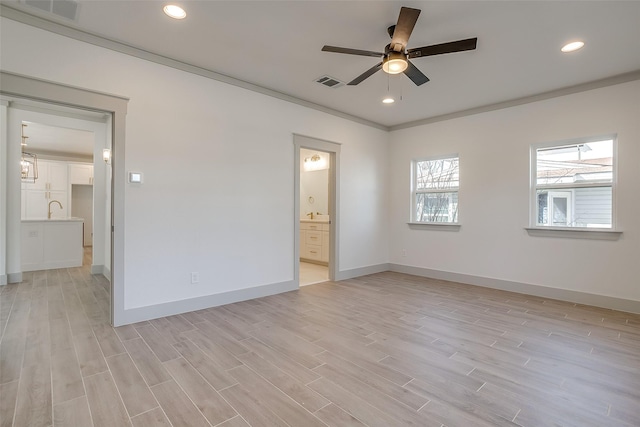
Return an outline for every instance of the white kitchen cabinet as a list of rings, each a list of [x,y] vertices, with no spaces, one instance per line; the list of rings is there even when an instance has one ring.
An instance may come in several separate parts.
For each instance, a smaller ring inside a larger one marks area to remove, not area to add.
[[[55,218],[68,218],[68,170],[66,162],[62,162],[43,160],[38,161],[38,179],[33,183],[23,183],[22,188],[22,219],[41,219],[46,218],[49,210],[49,201],[58,200],[62,206],[61,210],[57,203],[52,204],[52,216]]]
[[[93,185],[93,164],[80,164],[71,163],[69,166],[69,184],[89,185]]]
[[[40,190],[67,191],[68,180],[67,163],[47,160],[38,160],[38,178],[34,183],[26,182],[23,187],[26,190]]]
[[[306,220],[301,220],[300,227],[300,260],[321,264],[328,264],[329,258],[329,224]]]
[[[48,190],[53,191],[61,191],[68,192],[68,177],[67,164],[64,162],[46,162],[49,163],[48,174]]]
[[[24,208],[23,219],[42,219],[47,218],[49,209],[49,203],[56,200],[62,205],[62,210],[57,203],[52,203],[51,208],[52,218],[64,218],[68,217],[68,208],[67,191],[52,191],[30,190],[23,191]]]
[[[23,272],[41,270],[82,266],[83,255],[82,238],[82,218],[67,218],[66,219],[38,220],[23,220],[21,228],[21,266]]]

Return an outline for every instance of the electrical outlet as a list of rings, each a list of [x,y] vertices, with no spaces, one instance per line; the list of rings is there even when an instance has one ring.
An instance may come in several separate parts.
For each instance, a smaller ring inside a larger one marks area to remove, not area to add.
[[[195,284],[199,283],[199,273],[197,272],[191,272],[191,284]]]
[[[407,251],[406,249],[402,249],[401,253],[402,257],[406,257],[407,255]]]

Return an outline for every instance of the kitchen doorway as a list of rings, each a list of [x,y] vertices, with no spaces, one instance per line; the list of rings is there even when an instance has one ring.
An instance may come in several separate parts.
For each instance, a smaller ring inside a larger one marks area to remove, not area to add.
[[[336,279],[338,268],[338,246],[337,242],[338,230],[338,188],[337,181],[339,166],[340,145],[335,143],[299,135],[294,135],[295,169],[295,244],[294,276],[299,286],[304,286]]]
[[[27,136],[25,146],[21,147],[21,152],[27,151],[37,156],[38,179],[20,181],[17,196],[20,202],[21,237],[20,266],[22,272],[79,266],[75,262],[84,263],[90,259],[91,263],[86,266],[93,273],[110,278],[110,235],[108,227],[111,208],[108,195],[111,191],[110,166],[103,159],[103,149],[108,148],[108,129],[109,115],[30,101],[15,99],[10,104],[8,111],[8,124],[10,133],[14,133],[19,126],[21,134]],[[51,243],[44,240],[48,232],[48,219],[66,223],[65,229],[76,230],[72,223],[78,223],[79,244],[77,250],[68,244],[68,251],[54,248],[50,251],[37,249],[50,247]],[[38,227],[43,228],[42,235],[34,230]],[[83,255],[90,249],[90,258]],[[27,233],[25,227],[35,228]],[[28,248],[35,249],[35,255],[30,252]],[[10,190],[15,191],[15,184]]]
[[[7,260],[11,273],[7,281],[11,283],[22,282],[25,277],[34,277],[30,272],[73,267],[80,267],[95,279],[90,282],[99,287],[104,295],[100,311],[111,313],[110,289],[111,257],[111,167],[103,159],[103,149],[111,147],[111,114],[89,111],[21,98],[2,96],[6,101],[7,145],[7,188],[2,197],[9,208],[7,222],[10,232],[7,238]],[[20,170],[26,152],[35,157],[25,180]]]
[[[124,192],[126,177],[124,162],[126,118],[128,98],[66,85],[0,70],[0,117],[2,125],[8,124],[9,118],[7,112],[13,102],[37,103],[36,109],[40,108],[73,111],[86,118],[86,112],[102,114],[106,119],[106,148],[111,150],[110,165],[104,161],[106,194],[104,196],[106,216],[104,223],[106,232],[105,239],[105,248],[109,248],[105,255],[104,270],[102,274],[111,277],[107,282],[110,298],[110,317],[112,325],[119,326],[128,323],[124,300],[125,289],[124,280]],[[0,170],[7,179],[0,182],[2,193],[0,205],[6,212],[6,216],[0,220],[0,283],[15,283],[21,281],[22,274],[20,270],[20,147],[7,144],[9,140],[13,141],[20,138],[20,132],[16,133],[11,126],[6,126],[7,132],[1,133]],[[96,158],[101,159],[103,154],[99,153]]]

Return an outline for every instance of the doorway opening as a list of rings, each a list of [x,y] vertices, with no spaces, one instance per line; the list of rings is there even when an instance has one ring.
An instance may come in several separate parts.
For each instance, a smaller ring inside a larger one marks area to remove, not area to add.
[[[9,283],[22,282],[24,273],[64,268],[80,267],[88,273],[106,277],[94,282],[105,290],[105,311],[111,312],[111,294],[109,282],[111,278],[111,166],[103,160],[103,151],[111,148],[111,114],[91,111],[10,96],[6,112],[8,136],[6,157],[11,170],[16,165],[22,166],[23,153],[28,151],[34,160],[26,180],[24,173],[8,171],[6,198],[11,209],[7,223],[12,231],[7,240],[7,260],[12,273]],[[23,143],[18,145],[16,135],[20,135]]]
[[[326,152],[300,148],[300,229],[299,233],[300,247],[299,255],[300,269],[299,286],[303,286],[328,281],[329,277],[328,271],[330,238],[330,217],[328,208],[329,200],[329,183],[330,155]]]
[[[295,235],[295,267],[294,276],[297,283],[301,286],[335,280],[338,269],[337,243],[338,229],[337,207],[338,203],[337,179],[338,175],[340,145],[335,143],[299,135],[294,135],[295,155]]]
[[[20,255],[20,147],[6,143],[20,138],[20,134],[13,131],[11,114],[7,113],[14,101],[37,104],[33,110],[43,109],[69,112],[72,117],[84,118],[95,113],[103,116],[106,131],[105,149],[110,149],[110,165],[97,159],[103,158],[103,153],[94,153],[95,164],[105,168],[104,178],[105,184],[93,188],[105,188],[106,194],[101,198],[94,191],[94,199],[104,200],[105,206],[104,227],[106,231],[104,261],[102,274],[109,277],[110,313],[111,323],[114,327],[126,324],[128,319],[124,301],[124,192],[125,180],[124,157],[126,117],[128,98],[70,86],[27,76],[0,71],[0,117],[2,125],[6,124],[7,133],[0,133],[0,170],[7,179],[0,182],[1,190],[0,205],[7,214],[0,222],[0,250],[2,254],[0,261],[0,284],[21,282]],[[97,226],[97,219],[94,214],[94,230]],[[92,247],[96,247],[96,235]],[[100,274],[92,268],[94,274]]]

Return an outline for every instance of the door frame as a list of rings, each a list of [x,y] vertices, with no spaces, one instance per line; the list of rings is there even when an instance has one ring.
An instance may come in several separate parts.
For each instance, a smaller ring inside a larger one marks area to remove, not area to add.
[[[341,144],[312,137],[293,133],[294,151],[294,248],[294,282],[299,285],[300,230],[300,149],[302,148],[329,153],[330,163],[328,174],[329,189],[328,194],[328,211],[330,219],[329,241],[329,264],[328,269],[330,281],[335,281],[339,274],[339,211],[339,200],[340,154]]]
[[[14,97],[66,107],[104,113],[111,115],[111,129],[107,129],[110,138],[112,154],[111,161],[111,246],[111,268],[111,300],[110,319],[113,326],[123,325],[124,317],[124,194],[126,175],[124,165],[126,118],[128,98],[62,84],[0,70],[0,94],[10,98]],[[18,212],[12,212],[12,221],[17,223],[7,224],[7,234],[12,230],[20,230],[20,204],[12,208]],[[18,176],[17,164],[6,164],[3,171]],[[7,255],[10,248],[6,247]]]

